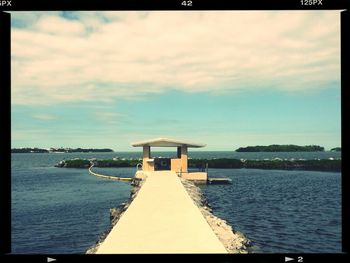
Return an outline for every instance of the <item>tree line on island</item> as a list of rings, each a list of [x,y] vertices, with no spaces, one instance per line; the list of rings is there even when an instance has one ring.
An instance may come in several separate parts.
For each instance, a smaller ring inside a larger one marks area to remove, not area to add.
[[[111,149],[105,148],[100,149],[88,148],[87,149],[81,148],[56,148],[44,149],[38,148],[34,147],[36,148],[15,148],[11,149],[11,153],[72,153],[91,152],[115,152]]]
[[[237,152],[321,152],[325,151],[325,148],[317,145],[297,146],[299,145],[280,145],[275,144],[267,146],[253,146],[241,147],[235,150]],[[11,149],[12,154],[13,153],[69,153],[92,152],[115,152],[111,149],[105,148],[100,149],[88,148],[87,149],[81,148],[59,148],[41,149],[36,147],[34,148],[17,148]],[[337,151],[337,152],[341,151],[341,147],[335,147],[329,151]]]
[[[332,148],[331,151],[340,152],[341,152],[341,147],[334,147],[336,148]]]
[[[253,146],[241,147],[236,150],[236,152],[316,152],[325,151],[324,147],[323,147],[316,145],[299,146],[297,145],[282,145],[272,144],[274,145],[264,146]]]
[[[288,144],[290,145],[282,145],[272,144],[274,145],[262,146],[253,146],[241,147],[237,149],[236,148],[236,152],[321,152],[325,151],[325,148],[321,146],[317,145],[309,145],[303,146]],[[329,150],[331,151],[341,151],[341,147],[336,147],[331,149]]]

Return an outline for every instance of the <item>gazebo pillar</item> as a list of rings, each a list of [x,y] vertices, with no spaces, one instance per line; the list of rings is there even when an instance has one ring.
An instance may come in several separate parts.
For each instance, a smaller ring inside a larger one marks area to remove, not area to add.
[[[145,171],[149,170],[149,163],[147,162],[150,158],[151,157],[151,153],[150,146],[144,145],[143,148],[143,167]]]
[[[150,157],[150,146],[143,146],[143,158],[145,158],[149,159]]]
[[[187,173],[188,171],[188,147],[183,145],[182,147],[181,145],[181,168],[182,172]]]

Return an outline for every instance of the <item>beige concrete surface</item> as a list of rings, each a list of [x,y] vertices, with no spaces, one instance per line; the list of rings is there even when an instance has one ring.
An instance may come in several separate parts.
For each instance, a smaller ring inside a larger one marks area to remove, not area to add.
[[[201,181],[207,181],[208,177],[207,179],[207,172],[192,172],[190,173],[182,173],[182,178],[184,179],[198,181],[196,180]]]
[[[175,172],[179,172],[177,173],[181,172],[181,168],[182,164],[181,163],[181,159],[179,158],[172,158],[171,161],[171,170]]]
[[[138,194],[104,241],[97,250],[96,254],[115,254],[124,253],[128,254],[141,253],[228,253],[227,251],[214,233],[193,201],[189,196],[176,173],[172,171],[161,171],[157,172],[149,172],[146,180]]]

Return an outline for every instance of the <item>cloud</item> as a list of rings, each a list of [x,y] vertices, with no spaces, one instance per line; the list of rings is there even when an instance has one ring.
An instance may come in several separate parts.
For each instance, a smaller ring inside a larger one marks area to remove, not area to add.
[[[35,30],[44,34],[53,35],[71,35],[78,36],[83,33],[85,33],[85,26],[81,23],[77,21],[68,20],[63,18],[64,17],[56,16],[46,16],[42,18],[35,24]]]
[[[95,115],[95,119],[106,124],[119,124],[119,123],[127,121],[127,117],[129,117],[125,114],[112,112],[96,112]]]
[[[53,115],[44,113],[39,113],[41,114],[35,114],[31,116],[35,119],[46,121],[49,121],[57,119],[57,117]]]
[[[318,89],[340,80],[340,36],[339,11],[275,11],[255,12],[223,11],[211,12],[72,12],[66,13],[34,12],[37,16],[28,16],[28,23],[25,27],[16,25],[24,23],[20,13],[13,12],[12,42],[12,104],[52,104],[65,102],[90,101],[112,102],[116,98],[133,98],[141,97],[145,94],[159,93],[172,88],[188,92],[239,92],[245,89],[275,89],[291,92],[303,90]]]

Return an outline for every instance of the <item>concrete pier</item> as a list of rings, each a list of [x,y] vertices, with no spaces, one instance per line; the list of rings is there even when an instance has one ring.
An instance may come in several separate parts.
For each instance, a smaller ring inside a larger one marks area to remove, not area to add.
[[[111,231],[97,249],[96,254],[116,254],[157,253],[228,253],[186,191],[175,171],[154,171],[152,172],[147,172],[147,177],[136,197]]]

